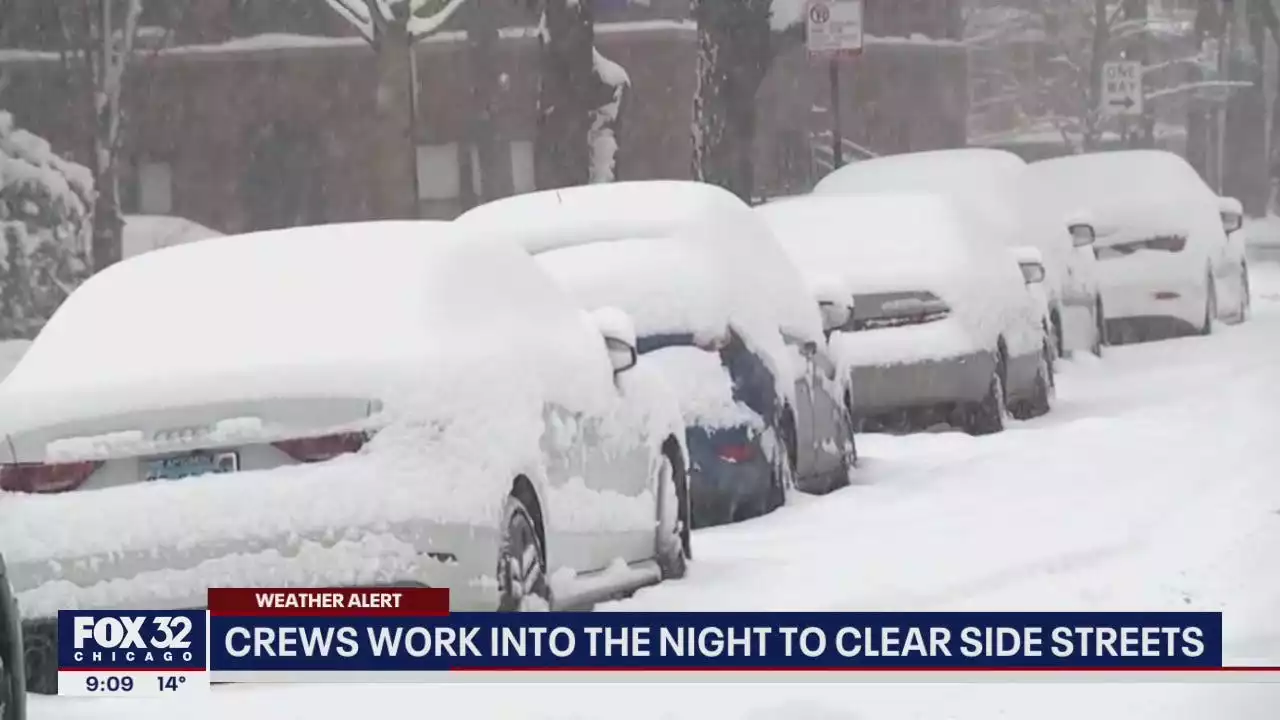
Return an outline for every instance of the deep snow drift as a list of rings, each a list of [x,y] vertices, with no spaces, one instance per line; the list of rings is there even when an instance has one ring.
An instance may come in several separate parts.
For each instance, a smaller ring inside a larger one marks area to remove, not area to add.
[[[689,578],[653,588],[601,610],[1053,610],[1219,610],[1225,613],[1227,662],[1234,664],[1280,664],[1280,483],[1275,482],[1280,455],[1280,266],[1256,264],[1254,268],[1255,318],[1212,336],[1109,349],[1105,358],[1064,363],[1055,412],[997,436],[974,438],[955,433],[901,437],[863,436],[859,484],[824,498],[793,497],[790,505],[765,518],[699,532]],[[676,687],[556,686],[545,684],[498,692],[478,687],[339,687],[219,688],[210,700],[180,710],[162,701],[36,699],[34,720],[187,718],[277,720],[391,713],[415,706],[477,718],[593,718],[664,718],[769,720],[1030,719],[1166,720],[1275,718],[1280,686],[828,686]]]

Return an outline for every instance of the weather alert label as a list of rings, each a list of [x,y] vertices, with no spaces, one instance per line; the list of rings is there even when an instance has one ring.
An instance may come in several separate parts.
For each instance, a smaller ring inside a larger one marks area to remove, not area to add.
[[[209,689],[207,666],[207,616],[203,610],[193,611],[60,611],[58,619],[58,694],[62,696],[161,696],[205,692]]]

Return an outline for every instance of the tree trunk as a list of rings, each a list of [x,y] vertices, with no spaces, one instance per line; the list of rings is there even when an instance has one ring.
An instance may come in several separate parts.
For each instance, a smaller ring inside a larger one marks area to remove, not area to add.
[[[1142,115],[1138,118],[1127,140],[1128,148],[1154,148],[1156,119],[1152,103],[1144,102]],[[1150,48],[1149,33],[1144,30],[1135,34],[1128,40],[1125,50],[1125,59],[1138,62],[1143,67],[1150,65]],[[1145,24],[1149,17],[1149,0],[1124,0],[1124,13],[1126,20]]]
[[[590,157],[588,139],[591,128],[592,91],[596,84],[593,61],[594,33],[592,3],[579,0],[544,0],[541,41],[541,70],[535,150],[535,177],[538,188],[547,189],[586,184],[590,178]]]
[[[504,153],[496,120],[496,111],[501,90],[497,53],[499,27],[495,13],[499,6],[492,2],[471,2],[462,10],[467,32],[471,90],[471,112],[468,136],[476,150],[477,166],[471,170],[479,176],[479,194],[476,201],[486,202],[510,195],[513,191],[513,177],[509,153]],[[468,164],[472,155],[468,152]]]
[[[373,214],[380,219],[410,219],[418,217],[416,142],[413,125],[414,101],[412,54],[410,38],[403,23],[392,23],[381,28],[374,44],[376,77],[375,116],[371,134],[372,154],[370,162]]]
[[[1264,214],[1270,196],[1267,125],[1267,103],[1263,62],[1267,49],[1268,37],[1259,6],[1263,0],[1247,0],[1247,5],[1239,8],[1243,22],[1238,22],[1237,42],[1253,50],[1237,52],[1232,59],[1231,79],[1251,82],[1252,86],[1233,89],[1227,108],[1227,172],[1224,181],[1224,192],[1239,199],[1243,203],[1246,213],[1253,216]]]
[[[1197,170],[1207,183],[1213,184],[1213,165],[1214,131],[1211,112],[1212,104],[1208,101],[1192,97],[1188,105],[1186,156],[1189,163]],[[1205,50],[1206,41],[1215,34],[1219,19],[1217,9],[1217,0],[1200,0],[1194,25],[1194,32],[1197,50],[1201,52]],[[1197,66],[1193,66],[1186,81],[1195,82],[1206,79],[1203,71]]]
[[[756,119],[756,96],[772,60],[770,17],[771,0],[744,0],[728,3],[717,0],[694,0],[694,17],[698,24],[697,87],[694,103],[694,143],[693,174],[695,179],[724,187],[747,202],[752,202],[754,194],[754,162]]]
[[[1082,148],[1086,153],[1099,149],[1102,117],[1101,108],[1103,84],[1103,67],[1108,58],[1109,34],[1108,22],[1109,12],[1107,0],[1094,0],[1094,30],[1091,43],[1088,106],[1085,110],[1082,131]]]

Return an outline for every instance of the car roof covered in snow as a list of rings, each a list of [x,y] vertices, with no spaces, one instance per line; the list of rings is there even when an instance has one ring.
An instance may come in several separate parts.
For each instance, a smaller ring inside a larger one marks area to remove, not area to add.
[[[822,340],[821,318],[810,290],[767,226],[744,202],[724,189],[704,183],[665,180],[597,184],[519,195],[492,202],[469,211],[454,222],[473,228],[504,233],[534,254],[579,245],[645,238],[672,238],[703,254],[708,268],[718,268],[725,286],[733,299],[730,307],[735,324],[754,345],[777,360],[775,368],[790,362],[779,332],[804,340]]]
[[[1028,243],[1028,227],[1034,236],[1034,244],[1062,251],[1071,247],[1066,218],[1045,212],[1040,203],[1030,194],[1022,181],[1027,165],[1019,156],[1007,151],[983,147],[907,153],[876,158],[851,164],[831,172],[816,184],[814,195],[888,193],[888,194],[943,193],[958,197],[981,212],[988,213],[991,224],[1006,227],[1008,245]]]
[[[933,283],[967,272],[980,247],[981,222],[972,215],[963,213],[957,204],[944,195],[919,194],[886,194],[840,197],[816,195],[757,207],[755,211],[768,221],[784,249],[813,283],[836,277],[842,279],[851,293],[909,290],[932,287]]]
[[[707,337],[722,335],[733,316],[728,291],[722,284],[722,273],[708,265],[704,255],[693,250],[684,243],[668,238],[638,238],[569,246],[543,252],[535,256],[539,264],[586,308],[613,306],[626,311],[632,318],[638,336],[685,332]]]
[[[393,221],[325,225],[229,236],[150,252],[117,264],[89,279],[64,303],[0,388],[0,403],[17,394],[131,387],[139,391],[162,385],[185,397],[156,396],[154,403],[215,402],[265,388],[281,396],[335,392],[367,390],[367,383],[391,370],[443,366],[478,357],[496,373],[532,370],[555,372],[556,363],[571,365],[553,385],[586,385],[594,367],[608,369],[598,334],[589,333],[582,312],[519,246],[468,234],[446,223]],[[223,386],[229,397],[215,397]],[[93,406],[88,392],[83,407]]]
[[[1086,210],[1099,233],[1099,243],[1134,235],[1185,233],[1192,226],[1202,226],[1210,233],[1215,224],[1219,228],[1217,197],[1190,164],[1176,154],[1156,149],[1101,152],[1039,161],[1031,164],[1026,175],[1027,181],[1045,201],[1067,211]]]

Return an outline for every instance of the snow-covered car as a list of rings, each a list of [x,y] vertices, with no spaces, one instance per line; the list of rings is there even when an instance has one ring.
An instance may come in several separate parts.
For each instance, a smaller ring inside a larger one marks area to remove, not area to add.
[[[0,555],[0,720],[26,720],[26,685],[23,637],[18,607],[8,580],[3,555]]]
[[[636,321],[642,349],[682,348],[665,354],[674,384],[681,388],[690,435],[694,495],[715,508],[717,496],[733,501],[741,484],[781,501],[779,490],[792,480],[801,490],[822,492],[845,483],[856,456],[845,389],[826,353],[821,317],[800,275],[764,224],[745,203],[719,187],[693,182],[657,181],[602,184],[521,195],[482,205],[454,222],[512,236],[532,253],[584,303],[606,301],[627,311]],[[738,404],[758,416],[763,428],[752,429]],[[709,353],[720,356],[721,375],[705,364]],[[720,407],[707,414],[700,407]]]
[[[91,277],[66,301],[1,387],[0,539],[24,618],[46,633],[59,608],[201,608],[208,586],[355,586],[415,584],[449,588],[454,609],[573,609],[684,573],[689,544],[684,426],[673,395],[649,363],[638,360],[630,319],[615,308],[584,312],[519,247],[438,223],[425,243],[420,222],[383,222],[316,226],[227,237],[141,255]]]
[[[1249,310],[1248,269],[1239,228],[1239,202],[1217,196],[1183,158],[1165,151],[1137,150],[1098,153],[1033,162],[1025,176],[1040,197],[1058,203],[1059,207],[1085,210],[1093,220],[1097,237],[1094,245],[1102,291],[1112,328],[1129,340],[1190,331],[1209,333],[1218,320],[1242,320]]]
[[[853,299],[853,316],[830,336],[831,351],[842,372],[852,378],[854,411],[865,429],[915,429],[949,422],[975,435],[1003,431],[1009,410],[1026,417],[1048,410],[1052,382],[1041,310],[1025,287],[1024,279],[998,229],[988,226],[983,215],[971,212],[949,195],[867,195],[813,196],[757,207],[795,262],[817,285],[838,282]]]
[[[1039,198],[1036,186],[1023,181],[1029,165],[1012,152],[994,149],[968,148],[900,154],[861,161],[833,171],[817,183],[813,194],[886,193],[940,193],[952,195],[987,217],[988,222],[1004,228],[1003,235],[1012,246],[1032,245],[1041,251],[1047,275],[1043,287],[1049,302],[1054,351],[1059,355],[1080,350],[1100,354],[1105,343],[1107,310],[1098,286],[1095,256],[1092,251],[1093,233],[1086,214]]]

